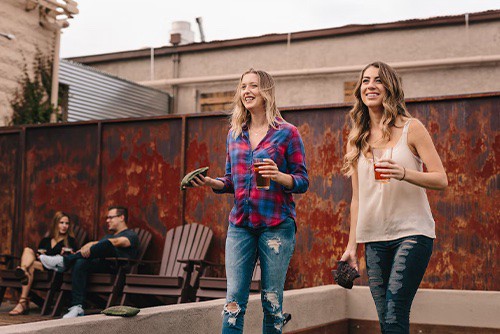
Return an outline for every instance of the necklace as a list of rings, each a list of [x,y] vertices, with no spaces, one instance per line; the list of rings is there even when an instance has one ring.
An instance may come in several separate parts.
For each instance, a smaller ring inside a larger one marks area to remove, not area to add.
[[[266,131],[267,133],[268,127],[267,125],[266,127],[264,127],[258,130],[254,130],[250,131],[251,134],[255,136],[261,135],[264,132],[262,131]]]

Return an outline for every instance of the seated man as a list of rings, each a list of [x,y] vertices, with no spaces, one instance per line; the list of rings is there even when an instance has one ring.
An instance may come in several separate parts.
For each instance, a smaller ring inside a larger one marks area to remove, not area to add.
[[[139,241],[137,234],[127,227],[128,213],[126,208],[118,206],[112,206],[108,208],[108,214],[107,219],[109,234],[100,240],[87,243],[77,252],[64,257],[60,255],[51,256],[41,255],[40,260],[46,268],[62,272],[72,267],[72,302],[68,313],[63,316],[63,318],[71,318],[84,315],[83,304],[85,299],[88,274],[92,272],[110,273],[117,270],[113,266],[114,262],[104,260],[104,258],[109,257],[136,258]]]

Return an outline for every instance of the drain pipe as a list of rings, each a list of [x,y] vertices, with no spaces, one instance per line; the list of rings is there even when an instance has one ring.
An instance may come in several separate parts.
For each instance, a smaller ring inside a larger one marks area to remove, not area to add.
[[[60,26],[55,29],[55,36],[54,53],[52,73],[51,94],[51,104],[53,109],[50,118],[50,123],[57,123],[58,103],[58,96],[59,82],[58,78],[59,74],[59,62],[60,48],[61,30]]]
[[[181,33],[173,33],[170,38],[170,42],[173,46],[175,51],[172,55],[172,74],[173,80],[179,80],[179,68],[180,56],[178,51],[177,53],[177,47],[181,41]],[[176,114],[178,109],[178,86],[175,84],[167,84],[171,86],[172,95],[171,112],[172,114]],[[154,80],[154,82],[158,81],[158,80]]]
[[[399,70],[429,68],[478,65],[483,64],[500,62],[500,55],[489,55],[487,56],[479,56],[426,60],[391,63],[391,66]],[[303,69],[276,71],[269,72],[274,78],[281,77],[304,76],[311,75],[336,74],[358,72],[362,70],[366,64],[361,65],[357,65]],[[240,74],[226,74],[228,75],[208,76],[198,77],[178,78],[144,81],[138,83],[147,86],[163,86],[168,85],[173,86],[197,83],[232,81],[240,79]]]

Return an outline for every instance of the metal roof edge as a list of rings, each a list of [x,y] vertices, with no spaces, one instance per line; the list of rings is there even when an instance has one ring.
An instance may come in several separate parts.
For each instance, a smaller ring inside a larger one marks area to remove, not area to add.
[[[500,20],[500,10],[490,10],[486,11],[473,13],[466,13],[458,15],[433,17],[424,19],[412,19],[392,22],[361,25],[355,24],[332,28],[276,34],[271,34],[259,36],[225,40],[220,40],[176,46],[166,46],[153,49],[155,56],[170,55],[168,54],[215,50],[234,47],[241,47],[253,45],[274,43],[287,42],[289,34],[292,41],[340,36],[389,30],[420,28],[426,28],[430,27],[463,24],[465,23],[465,15],[469,15],[468,20],[469,24],[491,21],[496,20]],[[121,60],[125,60],[141,58],[146,58],[151,56],[151,48],[132,50],[102,54],[65,58],[68,60],[85,64],[93,64]]]

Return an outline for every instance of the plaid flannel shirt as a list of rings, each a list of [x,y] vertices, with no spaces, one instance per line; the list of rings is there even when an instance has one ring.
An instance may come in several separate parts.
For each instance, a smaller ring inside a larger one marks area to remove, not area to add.
[[[243,132],[234,140],[231,129],[227,135],[226,150],[226,156],[225,177],[216,178],[224,183],[223,189],[213,191],[217,193],[234,193],[234,205],[229,216],[229,223],[238,226],[248,226],[252,228],[269,227],[278,225],[289,217],[296,219],[295,204],[292,197],[292,193],[304,193],[308,189],[309,183],[305,160],[304,146],[297,128],[291,124],[279,119],[276,125],[277,129],[270,127],[266,135],[253,151],[251,147],[247,126],[243,126]],[[256,189],[256,177],[253,172],[253,157],[270,158],[276,163],[280,171],[290,175],[293,179],[293,188],[289,189],[271,180],[270,189],[266,190]]]

